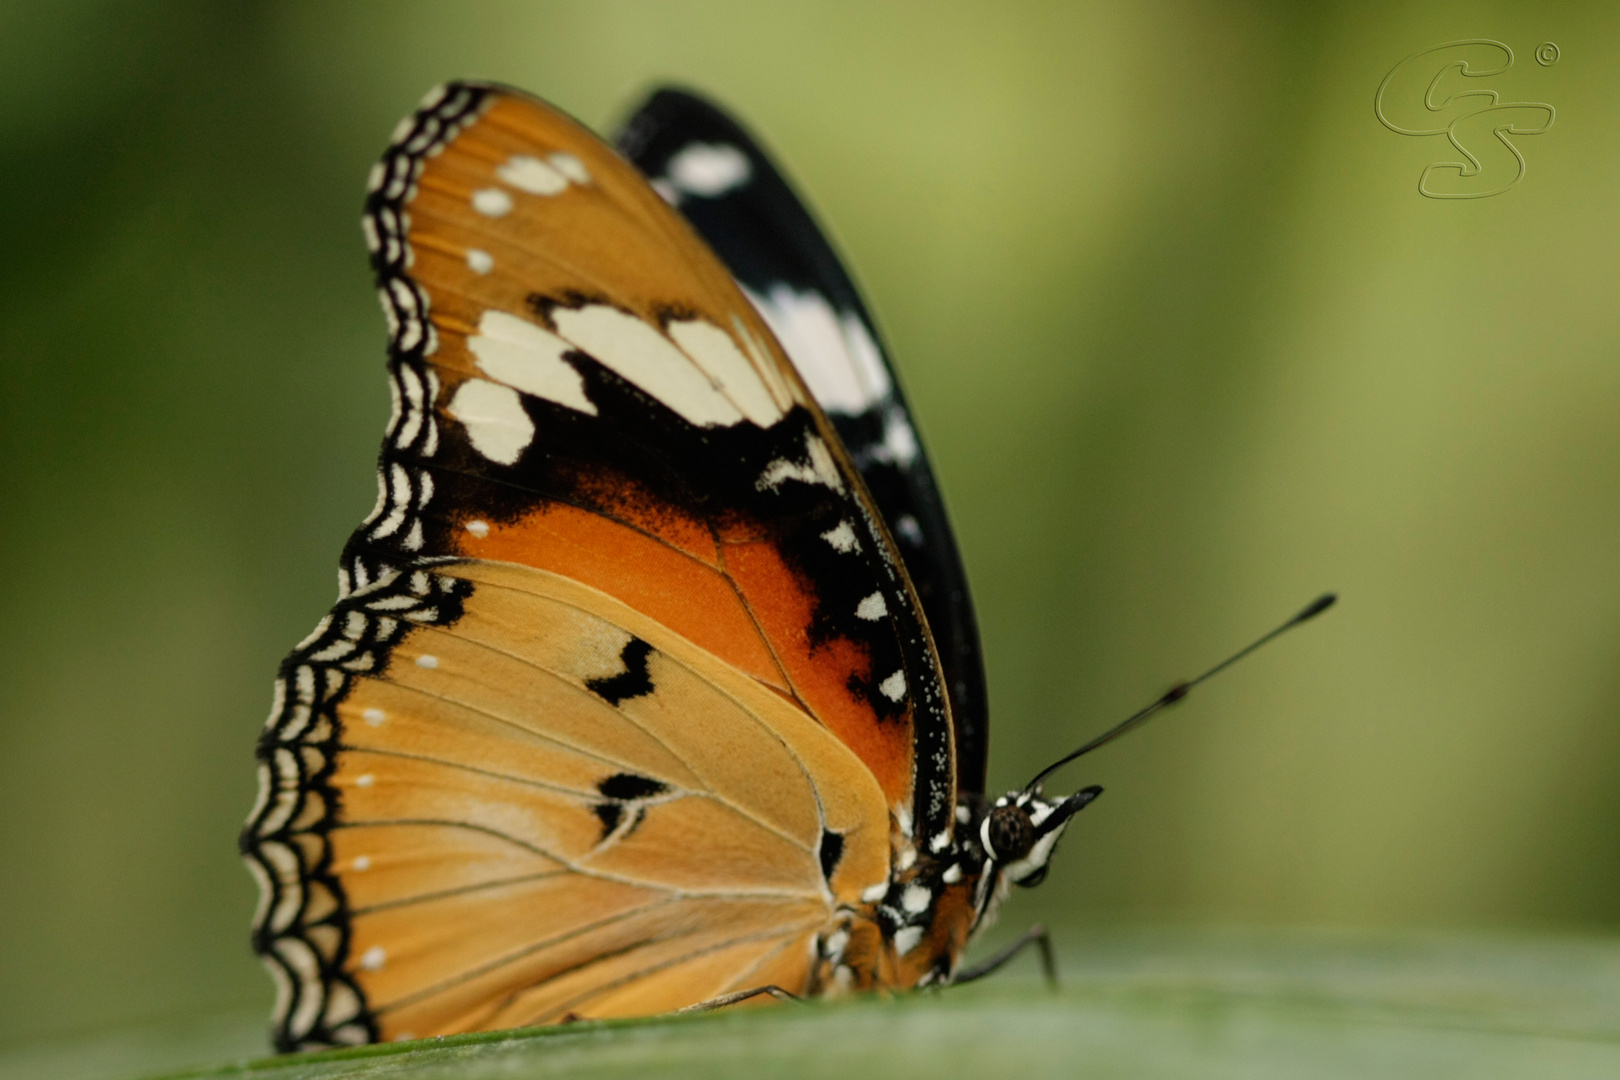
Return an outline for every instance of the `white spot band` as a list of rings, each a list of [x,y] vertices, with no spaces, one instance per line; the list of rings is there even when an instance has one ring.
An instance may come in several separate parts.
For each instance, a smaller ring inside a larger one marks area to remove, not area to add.
[[[876,621],[884,617],[888,614],[885,600],[881,592],[874,592],[860,601],[855,612],[858,618],[868,621]]]
[[[478,333],[467,339],[468,348],[476,358],[479,369],[496,381],[528,394],[545,399],[589,415],[597,415],[597,407],[586,397],[583,376],[562,357],[573,348],[569,343],[536,324],[501,311],[485,310],[480,318]]]
[[[903,671],[897,670],[879,684],[878,689],[885,697],[894,702],[900,702],[906,694],[907,684]]]
[[[534,424],[523,408],[518,393],[510,387],[480,379],[475,378],[464,381],[457,389],[445,411],[464,425],[474,449],[486,458],[497,463],[509,465],[515,463],[533,439],[535,432]]]
[[[497,188],[484,188],[474,192],[471,198],[471,204],[477,212],[487,217],[498,218],[510,212],[513,207],[512,197],[506,192]]]
[[[666,165],[665,174],[672,183],[683,192],[704,197],[715,197],[747,183],[751,176],[751,164],[746,155],[738,148],[728,144],[694,143],[685,147],[673,156]]]

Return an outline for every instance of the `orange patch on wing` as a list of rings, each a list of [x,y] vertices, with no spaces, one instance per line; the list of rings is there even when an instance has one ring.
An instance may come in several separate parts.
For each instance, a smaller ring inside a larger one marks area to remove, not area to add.
[[[725,569],[746,601],[754,617],[771,642],[793,688],[814,714],[872,770],[890,803],[910,802],[912,783],[912,726],[909,719],[881,723],[868,704],[849,688],[852,680],[873,680],[870,659],[864,647],[842,637],[813,645],[809,633],[814,613],[812,596],[772,543],[758,542],[726,545]]]
[[[505,561],[553,571],[608,593],[771,687],[790,694],[789,685],[735,589],[722,574],[694,556],[624,524],[572,506],[551,503],[510,524],[491,524],[487,535],[479,537],[463,531],[458,538],[458,553],[467,557]]]
[[[662,540],[718,570],[721,565],[715,536],[703,522],[675,511],[628,477],[604,476],[585,489],[589,499],[600,504],[613,516]]]

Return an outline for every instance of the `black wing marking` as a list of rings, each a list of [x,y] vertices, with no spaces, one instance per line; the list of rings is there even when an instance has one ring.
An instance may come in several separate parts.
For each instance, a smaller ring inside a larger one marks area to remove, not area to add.
[[[983,792],[988,738],[987,694],[977,628],[966,577],[943,502],[878,332],[855,287],[813,217],[756,141],[736,122],[709,102],[681,91],[661,89],[629,121],[617,139],[618,146],[706,240],[761,310],[840,435],[900,550],[939,650],[952,706],[959,794]]]

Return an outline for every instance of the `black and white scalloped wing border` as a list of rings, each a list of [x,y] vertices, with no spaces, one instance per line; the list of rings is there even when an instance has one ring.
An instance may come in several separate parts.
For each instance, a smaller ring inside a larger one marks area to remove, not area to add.
[[[422,515],[434,493],[431,474],[404,462],[432,458],[440,445],[434,407],[438,379],[427,360],[437,346],[426,295],[410,278],[409,218],[404,209],[414,195],[423,163],[481,115],[490,93],[477,84],[450,84],[433,91],[396,130],[389,148],[371,173],[363,223],[389,336],[389,379],[393,405],[383,447],[377,504],[352,537],[339,568],[339,603],[282,664],[269,717],[258,747],[260,792],[241,837],[242,853],[262,890],[251,939],[277,984],[273,1037],[279,1050],[370,1043],[379,1036],[363,992],[347,972],[350,938],[346,898],[331,864],[330,833],[338,818],[339,795],[330,782],[343,734],[337,708],[359,676],[385,669],[392,649],[414,625],[454,622],[469,585],[410,565],[423,545]]]
[[[471,587],[457,579],[419,569],[384,571],[377,580],[342,599],[282,664],[271,715],[259,744],[260,794],[241,839],[244,857],[261,885],[261,902],[254,922],[253,943],[276,980],[275,1039],[280,1049],[372,1042],[378,1035],[361,990],[347,973],[350,934],[346,898],[333,867],[329,838],[338,817],[340,795],[330,781],[343,745],[343,722],[337,710],[358,677],[385,669],[393,648],[416,626],[450,623],[458,618]]]

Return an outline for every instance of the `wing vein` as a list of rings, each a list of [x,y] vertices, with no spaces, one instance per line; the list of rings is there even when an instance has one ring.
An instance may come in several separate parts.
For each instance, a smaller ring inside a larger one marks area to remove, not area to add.
[[[465,828],[508,841],[526,850],[557,862],[570,872],[596,880],[667,893],[673,898],[727,898],[825,900],[819,893],[803,891],[775,889],[692,889],[606,872],[578,862],[564,855],[495,828],[468,821],[424,818],[371,818],[346,821],[333,828],[345,828],[430,825]]]
[[[664,898],[573,928],[566,932],[535,942],[481,965],[477,965],[373,1009],[374,1013],[381,1015],[422,1001],[451,989],[470,980],[516,962],[534,953],[659,908],[678,902],[672,898]]]
[[[784,933],[763,931],[736,936],[642,968],[594,987],[558,1005],[535,1015],[528,1023],[538,1024],[621,987],[696,958],[752,941],[769,941],[781,936],[792,937],[808,928],[796,926]],[[649,945],[697,935],[703,930],[694,928],[680,933],[649,938],[617,951],[603,954],[577,966],[574,971],[583,970],[603,960],[630,953]],[[561,972],[524,989],[540,986],[569,971]]]
[[[786,751],[814,790],[814,780],[803,762],[778,732],[763,722],[747,704],[692,670],[688,665],[661,651],[661,655],[710,687],[733,703],[773,740]],[[567,676],[503,649],[466,638],[456,639],[507,657],[549,675],[594,701],[601,700]],[[737,804],[710,786],[709,793],[721,802],[797,847],[809,851],[807,846],[756,814]],[[655,741],[680,762],[694,776],[703,777],[702,771],[659,736],[622,709],[614,709],[620,716]],[[505,585],[480,581],[478,587],[498,589],[524,596],[534,595]],[[562,599],[548,598],[553,602],[570,608],[592,618],[601,618],[596,614]],[[437,633],[449,633],[433,625],[424,625],[421,629]]]
[[[484,890],[539,881],[568,874],[568,870],[552,870],[532,874],[512,876],[465,886],[422,893],[351,909],[351,915],[357,916],[397,909],[437,900],[470,895]]]
[[[389,685],[406,692],[463,709],[534,738],[554,744],[565,749],[596,760],[618,769],[632,771],[643,767],[622,759],[591,750],[562,738],[526,726],[518,721],[489,711],[450,695],[434,693],[422,687],[390,681]],[[349,749],[360,750],[373,748],[355,744],[347,744]]]

